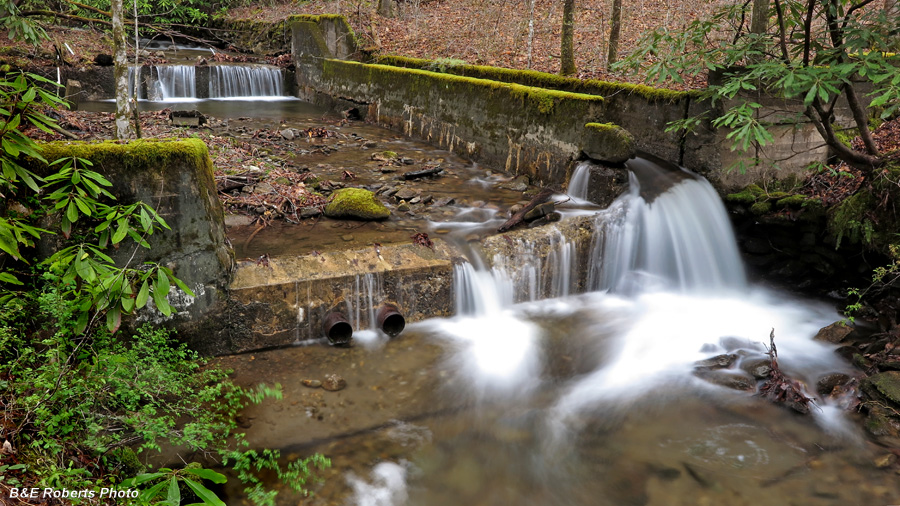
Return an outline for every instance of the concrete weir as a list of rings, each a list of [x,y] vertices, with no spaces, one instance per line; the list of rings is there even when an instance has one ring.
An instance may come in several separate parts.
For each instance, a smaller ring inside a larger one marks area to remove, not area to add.
[[[453,263],[460,261],[461,254],[444,241],[434,241],[434,248],[409,244],[394,244],[355,250],[325,252],[314,255],[275,258],[262,262],[245,262],[238,265],[229,289],[231,300],[252,311],[253,321],[248,323],[252,331],[244,335],[232,335],[228,351],[232,353],[287,345],[324,336],[323,321],[330,311],[342,312],[355,331],[373,328],[376,308],[385,303],[395,304],[409,322],[437,316],[449,316],[454,312]]]

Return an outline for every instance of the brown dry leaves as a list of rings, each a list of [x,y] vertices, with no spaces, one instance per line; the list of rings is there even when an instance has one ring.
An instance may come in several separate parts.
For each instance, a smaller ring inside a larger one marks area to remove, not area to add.
[[[559,72],[559,57],[562,5],[559,0],[535,0],[533,23],[534,31],[530,67],[528,53],[529,13],[526,2],[506,0],[481,0],[405,1],[399,3],[400,16],[390,19],[381,17],[357,3],[338,0],[282,4],[265,8],[243,7],[230,12],[231,17],[275,20],[299,13],[313,14],[338,13],[346,16],[356,32],[384,54],[393,54],[432,59],[459,59],[469,63],[523,69],[527,68],[552,73]],[[628,53],[645,33],[662,27],[676,29],[709,12],[715,4],[701,0],[640,0],[626,3],[623,7],[619,54]],[[634,79],[625,76],[609,74],[606,69],[611,0],[578,0],[576,4],[575,41],[577,77],[622,80]]]

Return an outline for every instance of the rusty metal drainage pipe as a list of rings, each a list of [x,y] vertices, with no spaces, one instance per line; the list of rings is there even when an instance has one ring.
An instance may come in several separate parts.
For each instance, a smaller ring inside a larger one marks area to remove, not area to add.
[[[377,327],[390,337],[395,337],[401,333],[405,327],[405,318],[400,312],[399,308],[393,304],[385,303],[378,310],[376,317]]]
[[[344,315],[339,312],[335,311],[327,314],[324,320],[323,328],[326,336],[331,344],[338,345],[346,345],[350,343],[353,331],[352,327]]]

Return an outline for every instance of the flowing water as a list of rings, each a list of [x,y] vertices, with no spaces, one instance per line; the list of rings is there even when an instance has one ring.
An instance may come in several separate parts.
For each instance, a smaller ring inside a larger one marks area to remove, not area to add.
[[[129,81],[132,93],[136,82],[140,83],[138,87],[138,99],[142,101],[159,102],[168,104],[189,103],[198,101],[201,97],[217,100],[278,100],[292,98],[285,96],[283,72],[280,68],[261,64],[214,64],[202,67],[191,64],[170,64],[164,65],[129,67]],[[198,73],[202,70],[204,74],[205,83],[198,79]]]
[[[593,215],[593,237],[589,248],[582,248],[560,231],[551,236],[548,251],[540,255],[536,245],[512,238],[514,254],[481,258],[472,249],[470,261],[455,268],[457,317],[415,323],[392,341],[372,330],[355,333],[356,347],[308,346],[222,358],[243,383],[278,382],[284,385],[285,402],[250,408],[245,414],[248,440],[256,447],[279,447],[290,457],[322,452],[334,462],[310,499],[281,494],[279,504],[394,506],[484,505],[489,506],[845,504],[884,505],[900,503],[900,480],[892,470],[877,470],[872,461],[884,453],[867,442],[839,399],[824,399],[815,392],[816,381],[827,374],[853,372],[828,346],[810,339],[818,329],[839,318],[831,308],[754,286],[746,279],[725,210],[707,181],[653,159],[630,160],[630,190],[605,210],[586,203],[588,165],[579,166],[569,186],[570,203],[559,205],[564,216]],[[751,393],[754,381],[743,369],[765,358],[765,345],[774,328],[782,370],[804,383],[818,404],[807,418],[760,400]],[[469,240],[504,221],[493,208],[460,206],[455,216],[431,224],[431,231],[468,248]],[[354,279],[348,317],[355,322],[374,320],[361,311],[381,298],[381,279],[368,273]],[[191,103],[187,72],[174,67],[159,91],[160,96]],[[239,75],[211,79],[210,96],[251,94]],[[303,387],[301,381],[339,372],[349,384],[345,390],[330,392]],[[724,371],[697,371],[695,362],[728,353],[735,356],[735,364]],[[239,486],[229,485],[227,504],[241,504]],[[281,103],[270,114],[284,117]],[[234,111],[246,110],[247,103],[239,102]]]
[[[392,506],[411,505],[613,505],[898,504],[900,481],[892,470],[877,470],[872,460],[884,453],[869,443],[838,399],[824,399],[815,392],[816,382],[826,374],[853,372],[826,344],[811,340],[818,329],[839,318],[832,308],[755,286],[746,280],[723,207],[706,181],[685,172],[657,171],[656,162],[632,161],[631,190],[606,210],[597,210],[590,258],[581,258],[562,234],[553,241],[552,253],[542,261],[521,244],[512,258],[475,258],[456,267],[457,317],[415,323],[396,339],[374,338],[348,350],[307,347],[256,355],[269,362],[254,366],[246,358],[232,357],[249,380],[281,381],[291,405],[271,413],[260,407],[248,436],[258,445],[279,445],[297,455],[318,451],[331,457],[334,465],[307,504]],[[741,367],[763,359],[771,330],[775,330],[781,369],[804,384],[817,403],[808,417],[758,399],[746,387],[755,383]],[[299,379],[340,370],[351,386],[330,396],[299,387]],[[713,380],[696,370],[695,362],[727,353],[737,355],[736,363]],[[498,221],[492,215],[467,212],[456,223],[459,233]],[[586,261],[591,291],[577,295],[566,275]],[[361,278],[358,289],[364,298],[377,290],[377,280]]]

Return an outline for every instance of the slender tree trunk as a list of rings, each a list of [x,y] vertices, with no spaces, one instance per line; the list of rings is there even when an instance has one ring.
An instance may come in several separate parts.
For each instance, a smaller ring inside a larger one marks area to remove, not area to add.
[[[763,34],[767,32],[769,21],[769,0],[753,0],[753,4],[751,18],[750,32],[754,34]]]
[[[560,74],[565,75],[570,75],[575,74],[576,70],[574,55],[574,22],[575,0],[564,0],[563,9],[563,19],[561,39],[561,65]]]
[[[617,61],[618,44],[620,35],[621,23],[622,0],[613,0],[611,18],[611,24],[609,40],[607,63],[607,70]]]
[[[535,0],[528,0],[528,7],[529,13],[528,24],[527,47],[527,67],[531,70],[532,64],[534,29],[534,8]]]
[[[377,6],[377,13],[383,17],[388,18],[393,18],[397,16],[397,6],[395,0],[379,0]]]
[[[134,135],[131,125],[131,104],[128,89],[128,66],[126,50],[127,45],[124,22],[124,9],[123,0],[111,0],[114,53],[114,66],[116,105],[114,132],[114,137],[121,140],[132,139]]]

